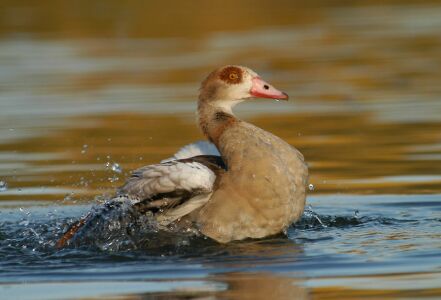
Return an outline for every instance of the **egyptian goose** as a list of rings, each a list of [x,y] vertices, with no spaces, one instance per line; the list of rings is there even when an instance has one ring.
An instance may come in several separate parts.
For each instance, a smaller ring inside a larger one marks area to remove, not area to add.
[[[249,238],[261,238],[282,232],[291,224],[300,218],[304,210],[308,172],[303,156],[299,151],[276,136],[238,118],[232,113],[232,107],[241,102],[257,98],[263,98],[287,100],[288,96],[260,78],[258,74],[246,67],[230,65],[215,70],[202,82],[198,104],[198,121],[201,129],[210,142],[200,142],[188,145],[183,148],[172,157],[158,164],[146,166],[134,171],[131,177],[118,191],[115,200],[128,199],[136,210],[150,213],[162,229],[172,225],[185,227],[193,226],[202,234],[222,243]],[[65,245],[85,224],[94,222],[94,218],[87,216],[72,226],[58,242],[59,247]]]

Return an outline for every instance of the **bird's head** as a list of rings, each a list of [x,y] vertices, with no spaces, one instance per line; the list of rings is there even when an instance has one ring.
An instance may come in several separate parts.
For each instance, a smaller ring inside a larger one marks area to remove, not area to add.
[[[229,65],[217,69],[208,75],[208,77],[202,82],[199,99],[202,102],[207,102],[221,106],[227,106],[231,107],[238,103],[248,99],[257,98],[262,98],[284,100],[288,100],[288,95],[285,93],[280,91],[265,81],[256,73],[252,70],[246,67],[233,65]]]

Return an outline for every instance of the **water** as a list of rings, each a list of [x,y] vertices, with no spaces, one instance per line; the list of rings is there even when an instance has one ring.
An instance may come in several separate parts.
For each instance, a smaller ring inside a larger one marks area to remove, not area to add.
[[[441,298],[441,55],[441,7],[438,2],[408,1],[404,4],[371,1],[358,5],[319,3],[309,5],[279,0],[253,5],[237,3],[233,6],[215,1],[208,7],[198,1],[166,7],[172,23],[152,15],[165,10],[159,3],[146,7],[109,1],[105,9],[98,4],[81,4],[63,7],[32,1],[23,6],[11,1],[4,6],[0,27],[0,181],[7,184],[0,186],[0,299],[92,299],[197,298],[203,297],[241,299],[246,296],[252,299]],[[271,83],[290,94],[290,102],[261,101],[238,106],[238,116],[278,135],[301,150],[309,164],[311,174],[307,209],[302,220],[289,228],[286,234],[262,240],[235,242],[224,246],[190,234],[177,235],[152,232],[148,225],[134,228],[131,232],[117,226],[129,220],[127,214],[116,218],[112,228],[100,231],[81,246],[57,250],[54,244],[68,226],[92,208],[110,197],[135,168],[167,158],[183,145],[202,138],[194,122],[195,101],[200,80],[215,67],[229,63],[238,63],[252,67]]]
[[[7,191],[8,187],[7,183],[3,181],[0,181],[0,192],[2,192]]]
[[[437,294],[440,277],[439,268],[441,240],[440,225],[441,204],[437,195],[413,196],[390,195],[386,196],[323,195],[310,197],[308,202],[313,204],[313,211],[307,210],[302,220],[287,231],[287,238],[283,236],[256,241],[237,242],[227,245],[220,245],[200,237],[175,236],[127,237],[120,235],[107,239],[109,233],[97,234],[94,241],[81,247],[56,250],[54,246],[57,238],[72,220],[90,209],[90,205],[58,206],[46,204],[34,205],[18,210],[10,203],[4,203],[1,212],[2,218],[0,247],[3,259],[1,263],[2,275],[0,288],[9,295],[25,298],[33,298],[38,290],[47,291],[46,297],[51,299],[120,294],[139,294],[172,291],[176,296],[183,297],[189,293],[195,296],[212,294],[220,296],[231,293],[243,293],[269,296],[278,293],[285,295],[302,294],[305,298],[332,291],[337,299],[344,294],[356,296],[360,293],[395,293],[399,295],[423,295],[428,292]],[[267,280],[281,283],[276,287],[265,286],[260,290],[255,290],[256,286]],[[63,286],[68,288],[63,293],[51,287],[50,283]],[[88,288],[88,292],[74,291]],[[354,207],[360,212],[354,216]],[[102,288],[114,282],[111,288]]]

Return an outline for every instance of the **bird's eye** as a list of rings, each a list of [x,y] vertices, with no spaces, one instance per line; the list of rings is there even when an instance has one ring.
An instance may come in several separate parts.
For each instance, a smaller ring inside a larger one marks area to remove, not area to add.
[[[237,80],[239,78],[238,74],[233,72],[234,73],[230,73],[229,75],[229,79],[232,80]]]
[[[219,77],[220,79],[228,84],[238,84],[242,82],[243,72],[239,67],[235,66],[229,66],[225,68],[220,72]]]

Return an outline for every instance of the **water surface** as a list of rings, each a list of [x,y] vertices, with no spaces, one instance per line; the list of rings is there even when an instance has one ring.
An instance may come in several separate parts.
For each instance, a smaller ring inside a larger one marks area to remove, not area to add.
[[[255,6],[245,2],[232,6],[215,1],[209,8],[198,2],[167,7],[171,17],[167,19],[154,17],[166,4],[141,7],[137,4],[109,1],[105,4],[44,4],[33,0],[22,6],[12,1],[5,4],[0,19],[0,181],[7,183],[7,188],[0,188],[0,299],[105,299],[186,298],[256,299],[441,298],[441,86],[441,6],[436,2],[407,1],[403,3],[370,1],[363,4],[323,3],[307,4],[270,1]],[[183,145],[204,138],[196,127],[194,113],[199,83],[212,68],[228,63],[244,64],[256,70],[266,79],[289,94],[292,100],[287,103],[259,100],[238,107],[238,116],[281,137],[302,151],[309,165],[314,190],[309,193],[307,210],[301,222],[290,227],[286,236],[220,245],[206,239],[194,237],[174,237],[172,244],[163,236],[141,236],[134,240],[111,240],[82,247],[56,250],[53,245],[67,226],[98,203],[110,197],[133,169],[169,157]]]

